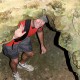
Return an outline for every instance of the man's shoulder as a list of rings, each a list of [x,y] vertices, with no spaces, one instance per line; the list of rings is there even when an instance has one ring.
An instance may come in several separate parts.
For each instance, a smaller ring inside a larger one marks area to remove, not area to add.
[[[20,20],[20,24],[24,24],[25,22],[25,20],[21,21]]]
[[[21,25],[25,25],[25,20],[21,21],[20,21],[18,25],[19,27]]]
[[[26,22],[30,20],[31,21],[30,19],[26,19],[28,20],[24,20],[20,21],[18,25],[22,25],[20,24],[25,25]]]

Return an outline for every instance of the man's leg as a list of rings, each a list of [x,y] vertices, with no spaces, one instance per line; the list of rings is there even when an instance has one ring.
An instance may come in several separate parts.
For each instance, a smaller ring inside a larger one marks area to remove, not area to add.
[[[10,66],[12,70],[12,72],[16,73],[17,71],[17,70],[18,58],[14,59],[11,59],[10,64]]]
[[[26,64],[27,59],[31,57],[33,57],[34,53],[32,52],[26,52],[22,54],[22,57],[20,63],[24,64],[25,62]]]
[[[22,80],[17,70],[18,58],[14,59],[11,59],[10,64],[10,66],[12,70],[14,80]]]
[[[18,65],[18,68],[27,70],[28,71],[33,71],[34,69],[34,67],[26,63],[27,59],[33,56],[33,52],[29,52],[27,53],[23,53],[22,58]]]
[[[3,45],[3,51],[6,56],[10,58],[10,66],[12,71],[12,75],[14,79],[15,80],[21,80],[21,78],[17,70],[18,58],[19,54],[18,53],[18,49],[17,51],[18,47],[17,49],[18,45],[14,45],[12,50],[12,46],[9,46]]]
[[[19,44],[18,49],[20,52],[26,52],[22,54],[22,56],[21,60],[18,65],[18,68],[24,69],[28,71],[33,71],[34,69],[34,67],[30,65],[29,66],[26,62],[28,59],[29,58],[33,56],[34,54],[32,48],[32,46],[31,41],[29,37],[28,37],[25,39]]]

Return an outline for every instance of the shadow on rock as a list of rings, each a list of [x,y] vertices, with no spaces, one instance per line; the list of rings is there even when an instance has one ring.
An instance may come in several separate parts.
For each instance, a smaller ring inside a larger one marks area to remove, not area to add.
[[[76,74],[73,70],[71,66],[69,56],[68,55],[68,51],[60,46],[59,47],[58,39],[59,41],[60,32],[56,32],[56,34],[54,38],[54,45],[58,47],[64,51],[64,55],[66,59],[66,63],[68,67],[69,71],[71,71],[73,74],[75,78],[75,80],[78,80],[78,76]]]

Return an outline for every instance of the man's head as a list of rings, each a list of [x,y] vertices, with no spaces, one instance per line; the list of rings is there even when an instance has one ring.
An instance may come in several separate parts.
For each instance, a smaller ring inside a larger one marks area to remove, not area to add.
[[[43,26],[44,24],[48,22],[48,20],[46,16],[43,16],[38,19],[34,20],[34,24],[35,28],[39,28]]]

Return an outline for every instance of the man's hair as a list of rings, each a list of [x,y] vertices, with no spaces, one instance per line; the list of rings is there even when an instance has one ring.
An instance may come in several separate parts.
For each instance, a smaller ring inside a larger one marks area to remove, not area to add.
[[[39,18],[44,21],[46,23],[48,23],[48,19],[47,16],[43,16]]]

